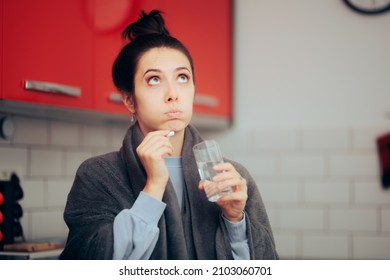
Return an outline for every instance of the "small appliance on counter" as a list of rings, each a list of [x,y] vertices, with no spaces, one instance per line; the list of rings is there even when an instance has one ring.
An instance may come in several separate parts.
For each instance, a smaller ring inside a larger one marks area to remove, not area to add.
[[[25,240],[22,226],[20,220],[23,215],[23,210],[21,205],[17,202],[23,198],[23,190],[20,185],[20,181],[18,176],[13,172],[9,179],[10,180],[0,180],[0,250],[3,250],[6,245],[15,243],[16,242],[24,242]]]

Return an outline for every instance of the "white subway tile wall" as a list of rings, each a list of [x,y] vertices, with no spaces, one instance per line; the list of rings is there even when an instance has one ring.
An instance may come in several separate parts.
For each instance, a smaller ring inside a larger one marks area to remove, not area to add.
[[[63,221],[63,212],[62,208],[56,209],[47,208],[47,209],[38,210],[30,213],[29,233],[34,239],[39,240],[43,240],[46,238],[51,237],[51,238],[55,237],[60,238],[64,233],[65,229]]]
[[[42,176],[46,176],[50,177],[55,176],[62,176],[64,169],[64,154],[62,150],[49,148],[45,150],[44,148],[41,147],[37,148],[31,148],[29,151],[30,155],[29,168],[29,173],[31,177]]]
[[[64,123],[57,121],[52,121],[51,120],[49,130],[50,128],[50,137],[49,141],[50,145],[55,146],[76,147],[80,145],[81,137],[80,129],[81,131],[81,129],[79,125],[75,125],[71,123]]]
[[[23,175],[27,174],[28,170],[27,165],[28,167],[28,149],[16,146],[11,142],[5,145],[1,144],[0,147],[0,166],[2,170],[10,171],[16,170],[19,174],[23,174]]]
[[[363,233],[368,232],[376,232],[378,228],[378,224],[377,211],[374,207],[355,207],[335,207],[329,210],[329,220],[330,218],[329,230],[337,232],[338,231],[355,232],[359,232]]]
[[[48,120],[42,120],[31,118],[23,118],[23,121],[15,117],[15,122],[16,122],[14,135],[13,140],[13,144],[28,145],[47,146],[49,137],[48,134],[49,133],[48,126]]]
[[[302,241],[302,256],[309,259],[313,258],[330,259],[347,259],[348,253],[348,237],[344,235],[328,235],[320,234],[318,235],[314,234],[312,235],[308,234],[303,236]]]
[[[22,185],[24,194],[24,198],[21,201],[21,205],[23,209],[38,209],[43,208],[45,207],[47,203],[46,194],[47,193],[46,189],[46,181],[42,179],[34,180],[36,179],[23,179],[22,181]]]
[[[382,188],[379,179],[379,168],[375,142],[376,137],[387,131],[387,127],[331,127],[324,129],[301,128],[242,130],[233,129],[223,132],[202,132],[204,138],[215,138],[221,145],[225,157],[238,161],[248,168],[257,183],[268,212],[273,229],[279,254],[282,259],[390,259],[390,191]],[[26,237],[30,240],[53,239],[65,240],[68,232],[62,217],[68,193],[78,167],[83,160],[95,155],[119,149],[128,125],[118,124],[85,125],[77,123],[19,117],[15,116],[15,138],[0,141],[0,169],[17,169],[25,195],[21,202],[24,209],[23,224]]]
[[[386,209],[381,209],[381,226],[380,231],[389,234],[390,232],[390,209],[388,208]]]
[[[390,239],[389,235],[384,236],[362,235],[354,235],[352,239],[353,239],[353,246],[352,244],[353,250],[352,259],[375,259],[373,260],[380,259],[389,259],[390,245]]]

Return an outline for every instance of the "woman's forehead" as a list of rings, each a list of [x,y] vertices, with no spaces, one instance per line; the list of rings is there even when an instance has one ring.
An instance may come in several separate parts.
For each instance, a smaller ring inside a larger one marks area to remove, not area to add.
[[[142,71],[147,71],[148,69],[171,70],[185,67],[186,68],[191,69],[190,63],[187,57],[180,51],[176,49],[163,47],[161,48],[153,48],[144,53],[141,57],[138,64],[138,69]]]

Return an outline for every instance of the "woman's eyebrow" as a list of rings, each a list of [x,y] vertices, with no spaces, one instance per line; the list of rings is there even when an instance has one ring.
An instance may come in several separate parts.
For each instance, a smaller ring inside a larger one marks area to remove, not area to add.
[[[144,76],[148,73],[151,72],[163,72],[159,69],[157,69],[151,68],[153,69],[149,69],[145,71]]]
[[[147,70],[146,70],[143,76],[145,76],[147,73],[152,72],[156,72],[160,73],[163,71],[161,70],[156,68],[152,68]],[[192,72],[189,70],[190,69],[184,66],[181,67],[179,67],[175,68],[176,73],[178,71],[185,70],[189,72],[190,73]]]
[[[178,67],[174,70],[178,71],[185,70],[189,72],[190,74],[191,72],[187,67],[183,66],[184,67]]]

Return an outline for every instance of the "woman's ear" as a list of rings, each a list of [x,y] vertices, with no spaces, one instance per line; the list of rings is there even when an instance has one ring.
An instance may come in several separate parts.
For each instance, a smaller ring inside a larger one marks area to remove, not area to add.
[[[122,95],[122,99],[125,106],[132,115],[135,115],[136,112],[135,107],[134,97],[123,93]]]

